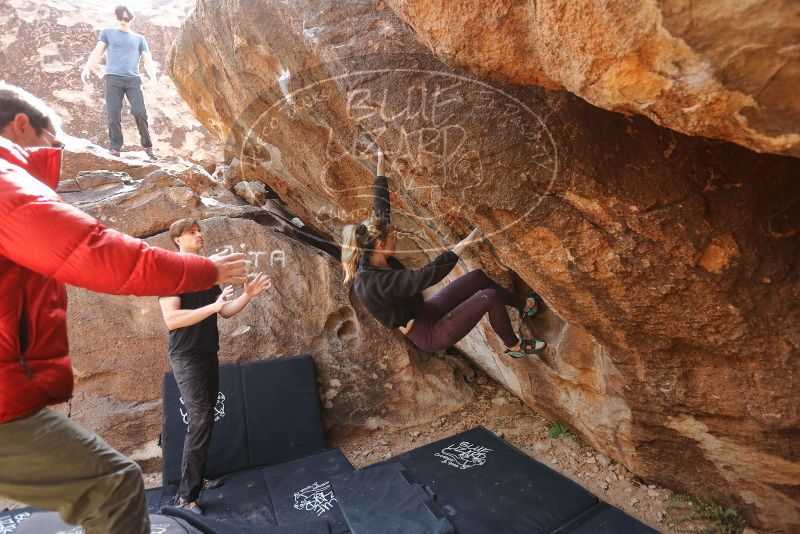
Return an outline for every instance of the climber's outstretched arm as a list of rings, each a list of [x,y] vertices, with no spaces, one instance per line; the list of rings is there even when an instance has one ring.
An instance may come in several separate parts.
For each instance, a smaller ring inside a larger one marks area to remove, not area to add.
[[[391,216],[389,187],[387,179],[384,175],[384,155],[380,147],[377,154],[378,158],[375,180],[373,184],[373,212],[376,217],[385,218],[390,220]]]

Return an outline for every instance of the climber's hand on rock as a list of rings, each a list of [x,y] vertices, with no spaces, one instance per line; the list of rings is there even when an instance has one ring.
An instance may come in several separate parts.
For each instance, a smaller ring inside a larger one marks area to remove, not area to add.
[[[475,242],[479,242],[483,240],[483,235],[482,231],[478,228],[476,226],[465,240],[470,241],[470,243]]]
[[[467,247],[474,244],[479,242],[483,240],[483,235],[479,228],[475,228],[468,236],[457,244],[452,250],[455,253],[460,256]]]

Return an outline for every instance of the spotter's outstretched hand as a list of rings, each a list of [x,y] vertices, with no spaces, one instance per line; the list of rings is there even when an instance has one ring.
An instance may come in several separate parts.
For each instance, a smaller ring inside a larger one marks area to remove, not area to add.
[[[243,284],[247,282],[246,274],[251,262],[245,259],[246,255],[242,253],[231,253],[227,250],[208,257],[215,265],[217,269],[217,275],[216,284]]]
[[[221,311],[224,306],[230,301],[233,294],[233,287],[229,285],[223,288],[222,292],[216,300],[215,305],[217,313]]]
[[[258,272],[252,280],[244,284],[244,291],[251,298],[256,296],[264,290],[272,287],[272,283],[271,278],[263,273]]]

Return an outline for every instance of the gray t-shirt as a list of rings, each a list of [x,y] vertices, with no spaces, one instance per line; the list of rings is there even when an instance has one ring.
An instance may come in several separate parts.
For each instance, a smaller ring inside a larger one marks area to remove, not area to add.
[[[134,32],[126,32],[113,28],[108,28],[101,31],[99,41],[107,44],[107,55],[106,74],[130,77],[139,77],[139,65],[141,54],[150,50],[144,36]]]

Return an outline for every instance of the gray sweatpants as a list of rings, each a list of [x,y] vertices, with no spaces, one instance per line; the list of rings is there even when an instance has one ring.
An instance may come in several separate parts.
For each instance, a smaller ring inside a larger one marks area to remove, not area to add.
[[[23,418],[0,424],[0,495],[38,508],[58,511],[65,522],[82,526],[86,534],[150,534],[149,518],[147,512],[142,475],[139,466],[106,444],[100,437],[78,425],[64,416],[48,409],[42,409]]]

